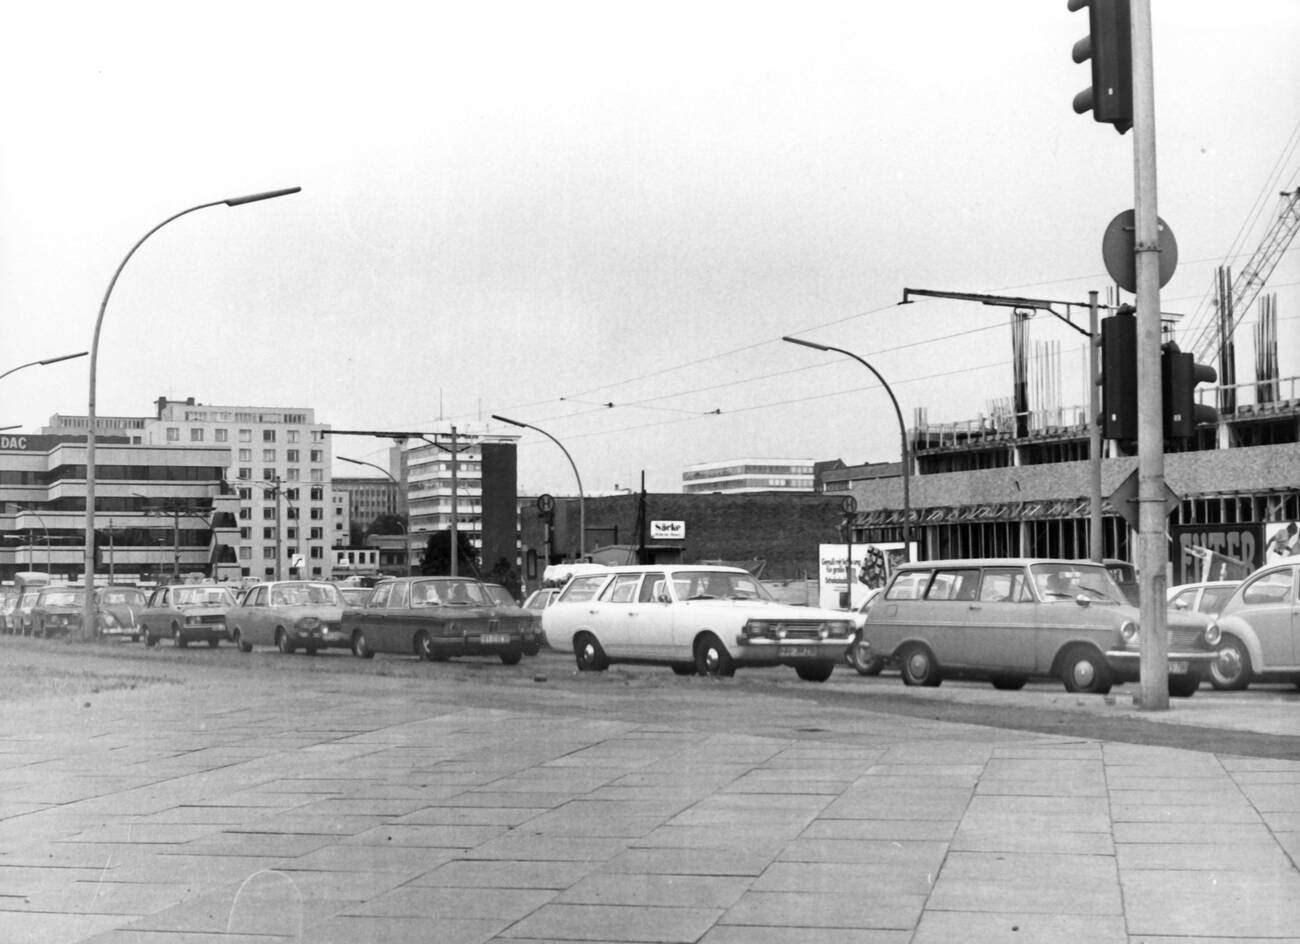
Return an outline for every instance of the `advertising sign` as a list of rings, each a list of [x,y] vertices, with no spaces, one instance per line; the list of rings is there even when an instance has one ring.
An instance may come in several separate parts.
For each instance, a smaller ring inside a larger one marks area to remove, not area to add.
[[[866,601],[871,590],[883,587],[892,574],[895,567],[905,559],[903,542],[890,542],[873,544],[819,544],[819,606],[834,609],[844,609],[847,601],[844,596],[847,591],[851,598],[851,605],[855,607]]]
[[[657,521],[651,520],[650,525],[650,540],[685,540],[685,521],[671,521],[667,520]]]
[[[1271,549],[1275,535],[1286,533],[1287,524],[1263,525],[1252,523],[1228,524],[1185,525],[1171,528],[1172,585],[1213,580],[1241,579],[1265,563],[1265,549],[1269,549],[1269,561],[1279,558]],[[1287,546],[1284,540],[1277,544],[1283,548]]]

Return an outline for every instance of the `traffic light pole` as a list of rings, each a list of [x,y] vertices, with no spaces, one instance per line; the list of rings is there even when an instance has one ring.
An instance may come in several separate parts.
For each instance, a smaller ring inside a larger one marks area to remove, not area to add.
[[[1166,524],[1160,334],[1161,329],[1153,65],[1150,0],[1131,0],[1135,203],[1135,238],[1138,386],[1138,450],[1139,552],[1137,556],[1140,592],[1140,707],[1146,710],[1167,710],[1169,706],[1166,624]]]

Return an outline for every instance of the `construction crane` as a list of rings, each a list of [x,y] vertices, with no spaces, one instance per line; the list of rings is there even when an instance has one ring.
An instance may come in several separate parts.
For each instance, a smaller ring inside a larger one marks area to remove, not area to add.
[[[1300,228],[1300,186],[1294,190],[1280,193],[1281,205],[1277,216],[1254,253],[1233,281],[1228,296],[1227,310],[1232,315],[1232,325],[1226,333],[1217,330],[1220,319],[1211,319],[1201,330],[1192,346],[1198,360],[1210,362],[1217,358],[1223,345],[1235,332]]]

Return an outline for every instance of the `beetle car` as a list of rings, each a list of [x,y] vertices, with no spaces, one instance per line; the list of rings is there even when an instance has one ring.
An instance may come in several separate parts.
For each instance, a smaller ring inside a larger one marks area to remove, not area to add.
[[[309,656],[324,648],[337,647],[346,648],[351,644],[342,629],[342,616],[345,605],[335,585],[324,581],[288,580],[256,584],[246,589],[226,615],[232,639],[241,651],[249,652],[257,645],[273,645],[283,653],[291,654],[301,647]]]
[[[740,666],[791,666],[804,681],[825,681],[843,657],[855,630],[851,613],[778,603],[755,577],[741,568],[698,565],[620,566],[572,578],[555,601],[542,611],[542,623],[548,643],[556,649],[573,651],[580,671],[602,671],[615,662],[667,664],[679,675],[730,676]]]
[[[1216,581],[1178,585],[1167,589],[1167,604],[1170,609],[1185,612],[1201,613],[1214,616],[1220,612],[1241,581]]]
[[[177,647],[184,648],[191,642],[205,642],[211,647],[216,647],[222,641],[231,639],[226,620],[227,611],[235,604],[234,595],[228,587],[220,584],[182,584],[159,587],[153,591],[140,618],[142,632],[146,646],[154,646],[160,639],[170,638]]]
[[[101,619],[98,631],[101,636],[114,636],[128,638],[133,642],[140,640],[142,632],[139,621],[140,614],[144,611],[147,600],[143,591],[133,586],[107,586],[96,589],[96,604],[99,609],[112,616],[111,620]]]
[[[517,664],[524,654],[536,655],[540,646],[541,635],[538,616],[519,607],[504,589],[499,590],[509,601],[509,605],[494,597],[489,585],[470,577],[398,577],[378,582],[364,605],[346,611],[344,628],[354,655],[368,659],[378,652],[413,655],[424,661],[442,661],[460,655],[494,655],[507,665]]]
[[[874,651],[899,667],[906,685],[937,686],[945,676],[987,677],[999,689],[1016,690],[1031,678],[1060,678],[1068,692],[1105,694],[1115,682],[1137,680],[1140,659],[1138,610],[1129,604],[1104,565],[1085,561],[1020,559],[938,560],[901,565],[884,592],[870,604],[863,627],[864,638]],[[1195,692],[1206,669],[1215,659],[1220,630],[1208,617],[1171,612],[1167,614],[1169,693],[1186,698]]]
[[[1212,685],[1219,690],[1242,690],[1255,680],[1289,679],[1300,688],[1300,603],[1297,594],[1297,583],[1300,579],[1300,562],[1290,558],[1281,563],[1265,566],[1244,580],[1227,601],[1217,618],[1222,634],[1218,658],[1210,667],[1209,678]]]
[[[66,585],[42,587],[37,594],[30,612],[29,620],[32,635],[44,637],[77,633],[81,630],[86,599],[84,588]],[[124,628],[113,608],[100,605],[98,590],[96,598],[94,631],[96,635],[112,635],[131,634],[135,628]]]

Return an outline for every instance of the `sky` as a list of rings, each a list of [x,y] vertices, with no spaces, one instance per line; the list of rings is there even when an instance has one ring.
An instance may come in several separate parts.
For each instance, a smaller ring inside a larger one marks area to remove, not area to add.
[[[548,437],[491,421],[494,413],[539,426],[566,447],[590,496],[629,487],[678,492],[687,465],[743,457],[896,461],[899,427],[887,394],[858,362],[782,342],[791,334],[863,356],[889,383],[907,425],[972,421],[1012,395],[1010,309],[942,299],[898,307],[904,287],[1080,301],[1110,285],[1099,247],[1108,222],[1134,203],[1133,138],[1071,110],[1090,73],[1070,56],[1088,21],[1060,0],[746,3],[164,3],[118,2],[15,5],[0,45],[0,369],[89,347],[99,306],[122,258],[151,227],[195,204],[295,185],[303,192],[277,200],[193,212],[158,230],[130,259],[110,294],[98,352],[97,413],[148,415],[159,395],[214,404],[307,407],[336,428],[520,432],[520,492],[574,494],[574,470]],[[1300,4],[1292,0],[1152,0],[1159,214],[1176,236],[1180,264],[1161,294],[1162,309],[1191,323],[1206,304],[1217,264],[1245,265],[1299,174]],[[0,382],[0,424],[36,430],[54,413],[87,413],[88,358],[15,373]],[[1087,396],[1082,336],[1043,312],[1028,323],[1033,349],[1052,353],[1034,405],[1082,406]],[[1300,243],[1286,253],[1266,288],[1278,294],[1281,376],[1300,376]],[[335,437],[333,453],[384,464],[387,441]],[[1252,313],[1237,335],[1237,380],[1253,380]]]

